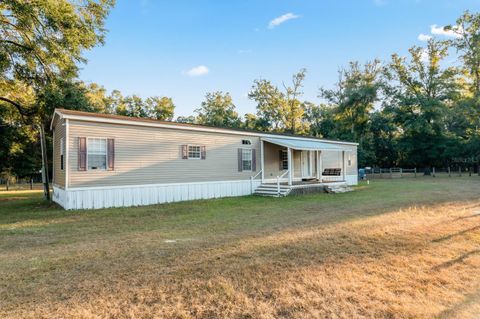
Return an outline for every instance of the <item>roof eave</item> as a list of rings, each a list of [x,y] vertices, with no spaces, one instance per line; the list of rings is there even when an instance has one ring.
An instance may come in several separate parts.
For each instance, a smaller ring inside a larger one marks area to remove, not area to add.
[[[50,126],[50,130],[54,129],[53,128],[53,124],[57,115],[58,116],[61,118],[63,117],[63,115],[60,111],[59,113],[59,109],[56,108],[54,111],[54,114],[51,121]]]
[[[176,123],[166,123],[144,122],[126,119],[98,117],[85,114],[73,114],[63,113],[61,109],[56,109],[54,114],[58,114],[61,118],[105,123],[118,123],[130,125],[143,126],[160,127],[173,129],[192,130],[210,132],[217,132],[241,135],[248,135],[252,136],[277,138],[280,136],[276,134],[270,134],[267,132],[255,132],[235,130],[226,128],[220,128],[200,126],[188,126],[176,125]],[[340,144],[358,146],[358,143],[342,141],[325,140],[311,137],[309,137],[282,135],[282,138],[317,141],[333,144]],[[53,117],[51,125],[52,127],[54,118]]]

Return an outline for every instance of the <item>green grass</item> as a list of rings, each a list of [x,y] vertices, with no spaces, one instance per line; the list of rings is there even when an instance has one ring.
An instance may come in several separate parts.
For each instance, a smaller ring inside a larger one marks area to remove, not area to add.
[[[382,305],[369,305],[356,301],[357,295],[349,296],[343,282],[333,285],[326,273],[316,268],[330,258],[338,258],[340,263],[346,258],[359,258],[359,250],[374,257],[378,248],[379,258],[394,258],[392,251],[411,243],[404,232],[412,232],[412,242],[419,236],[452,235],[435,226],[428,231],[409,229],[423,223],[434,225],[449,218],[453,214],[469,216],[471,209],[478,209],[480,178],[476,176],[457,178],[422,178],[372,181],[370,185],[363,183],[353,192],[344,194],[314,194],[282,198],[246,197],[196,201],[141,207],[78,211],[66,211],[42,200],[42,193],[28,191],[0,193],[0,317],[49,317],[55,314],[68,317],[118,316],[122,317],[151,316],[161,310],[164,317],[290,317],[324,315],[344,317],[361,315],[379,317],[392,315],[415,316],[439,315],[464,294],[472,293],[472,286],[454,286],[446,289],[456,294],[425,312],[409,308],[408,300],[398,297],[398,301],[379,301]],[[298,287],[287,285],[276,276],[287,276],[286,268],[292,273],[308,271],[332,285],[334,291],[317,291],[323,286],[299,280]],[[330,295],[345,303],[322,306],[308,303],[311,298],[326,298]],[[366,238],[366,233],[393,227],[392,237],[376,233]],[[436,254],[443,256],[454,254],[460,249],[456,246]],[[314,295],[307,297],[299,295],[298,305],[291,289]],[[460,224],[474,235],[479,235],[475,225]],[[430,215],[436,208],[447,213],[439,215],[437,221]],[[464,272],[479,270],[476,263]],[[401,220],[405,223],[392,226],[393,219]],[[480,244],[480,237],[475,236],[472,243]],[[477,255],[474,251],[469,258],[476,262]],[[418,256],[435,262],[433,256]],[[444,207],[458,207],[462,209],[450,211]],[[479,219],[465,219],[465,223],[473,223]],[[384,260],[378,263],[384,268],[389,261]],[[363,258],[351,267],[362,265]],[[261,300],[264,308],[255,306]],[[311,241],[312,236],[323,240]],[[281,306],[282,312],[274,312]],[[265,281],[270,273],[273,277]]]

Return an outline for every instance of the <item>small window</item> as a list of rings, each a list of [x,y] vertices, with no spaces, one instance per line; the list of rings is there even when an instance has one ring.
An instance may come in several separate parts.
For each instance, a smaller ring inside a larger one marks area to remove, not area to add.
[[[245,171],[251,171],[252,169],[252,150],[250,149],[242,149],[242,170]]]
[[[242,141],[242,145],[251,145],[251,141],[247,139],[243,139]]]
[[[88,156],[87,154],[88,169],[93,170],[105,170],[107,161],[107,146],[106,139],[96,138],[88,138],[87,141],[87,150]]]
[[[65,142],[63,136],[60,140],[60,169],[63,170],[64,170],[64,158]]]
[[[283,170],[288,170],[288,154],[287,150],[282,150],[282,166]]]
[[[199,146],[193,145],[189,145],[188,148],[188,158],[191,159],[201,159],[201,147]]]
[[[348,154],[348,162],[347,160],[348,166],[351,166],[352,165],[351,154]]]

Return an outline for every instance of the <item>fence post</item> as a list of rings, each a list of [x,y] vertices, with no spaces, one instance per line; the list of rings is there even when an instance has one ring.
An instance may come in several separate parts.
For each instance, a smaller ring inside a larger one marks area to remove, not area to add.
[[[400,176],[402,179],[403,175],[403,170],[404,169],[400,168]]]
[[[31,178],[30,181],[30,190],[33,190],[33,178]]]
[[[417,175],[417,169],[415,166],[414,171],[414,176],[416,179]]]
[[[8,192],[9,188],[9,178],[7,175],[6,184],[6,189]]]
[[[432,177],[436,177],[435,174],[435,167],[432,167]]]
[[[469,169],[469,177],[473,176],[472,175],[471,170],[472,172],[472,168],[471,167],[467,168]]]
[[[459,166],[459,175],[461,178],[462,175],[461,166]]]
[[[390,178],[393,178],[392,169],[391,167],[390,170]]]
[[[451,170],[449,165],[448,168],[448,176],[451,177]]]

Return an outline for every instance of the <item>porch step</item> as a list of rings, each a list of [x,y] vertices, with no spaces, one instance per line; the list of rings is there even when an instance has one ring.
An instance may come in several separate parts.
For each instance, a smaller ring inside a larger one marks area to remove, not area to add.
[[[325,189],[325,192],[330,193],[343,193],[352,191],[354,190],[345,183],[341,183],[343,184],[326,185],[324,189]]]
[[[291,189],[291,187],[287,185],[280,185],[280,192],[278,192],[278,188],[276,184],[262,184],[255,190],[254,194],[262,196],[281,197],[286,196],[290,193]]]

